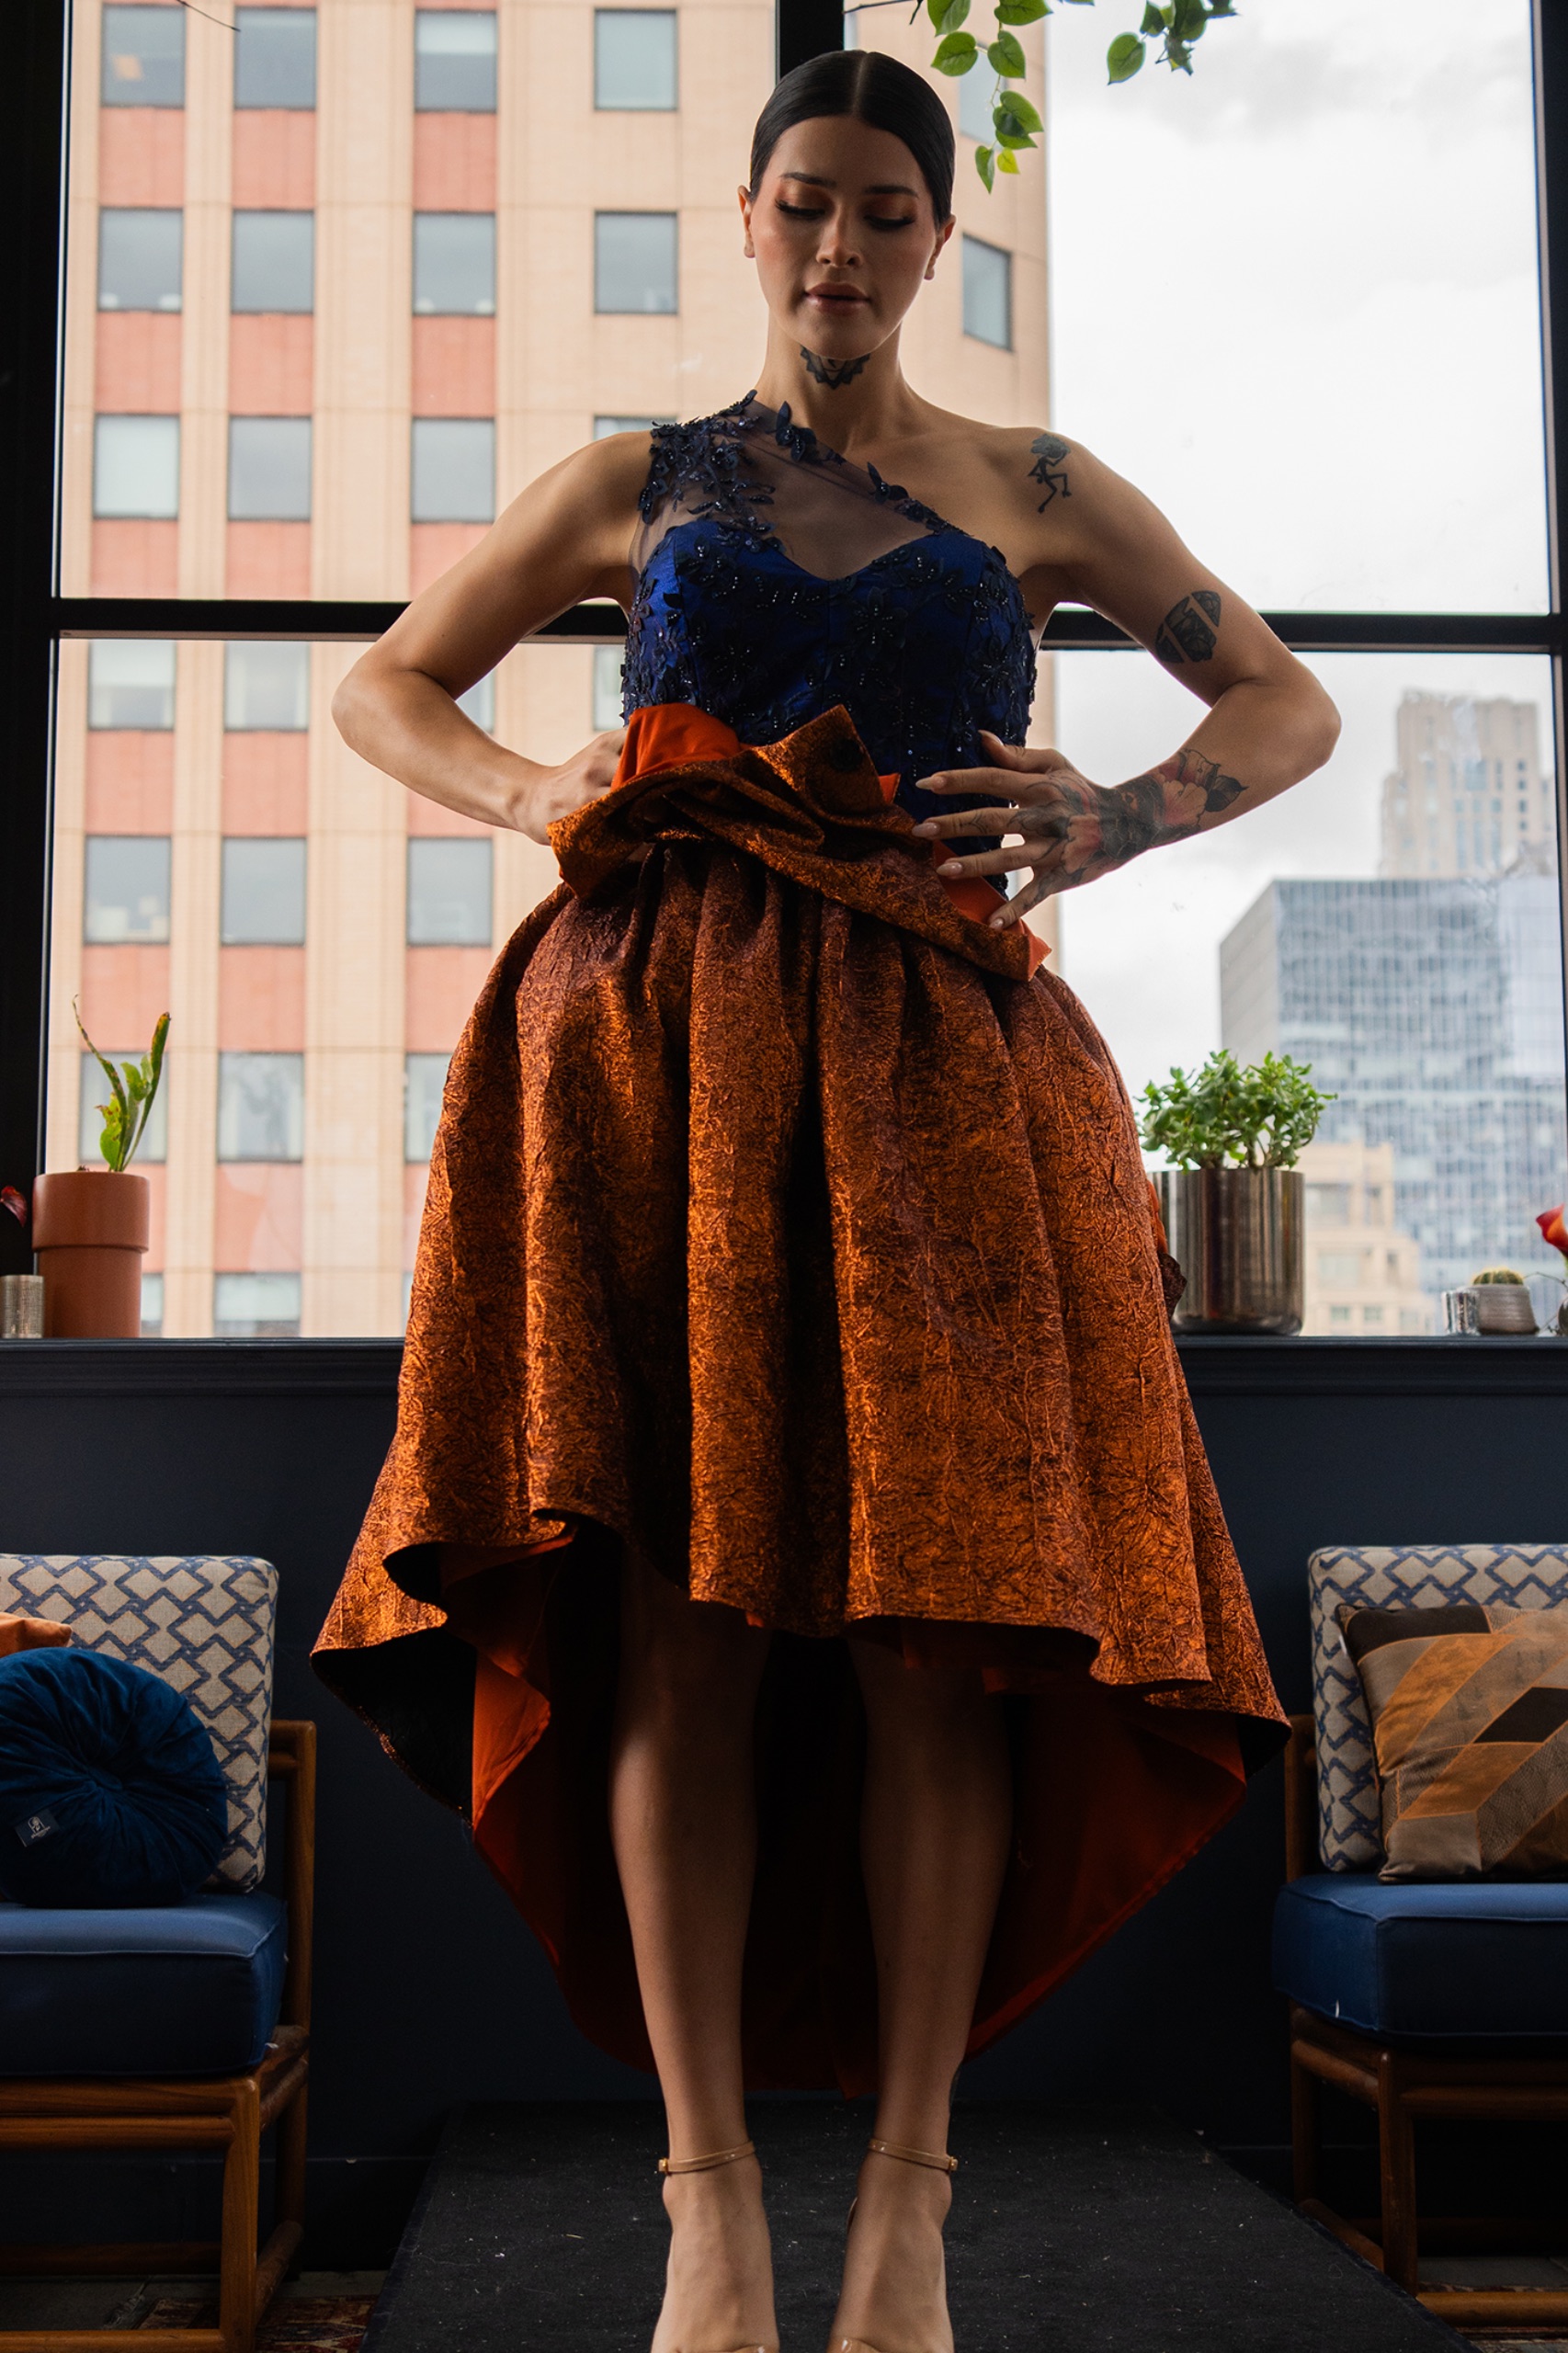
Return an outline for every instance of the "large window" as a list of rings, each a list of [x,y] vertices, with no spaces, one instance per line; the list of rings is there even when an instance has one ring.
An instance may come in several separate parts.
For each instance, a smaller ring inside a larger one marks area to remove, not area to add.
[[[171,208],[142,209],[104,207],[99,215],[98,307],[102,310],[179,312],[182,299],[183,211]]]
[[[497,51],[496,17],[493,11],[441,10],[415,12],[415,107],[419,111],[494,112],[497,105]]]
[[[234,79],[233,101],[236,108],[309,110],[316,105],[316,11],[281,6],[239,7],[235,10]]]
[[[100,103],[106,107],[178,108],[185,103],[185,26],[183,11],[168,6],[105,6],[101,24],[102,55]]]
[[[595,215],[595,309],[601,313],[675,313],[678,308],[678,222],[675,213],[603,211]]]
[[[233,216],[232,311],[240,313],[310,313],[314,308],[314,217],[306,210],[236,210]]]
[[[673,110],[678,104],[676,13],[671,9],[596,9],[595,14],[595,106],[598,110]]]

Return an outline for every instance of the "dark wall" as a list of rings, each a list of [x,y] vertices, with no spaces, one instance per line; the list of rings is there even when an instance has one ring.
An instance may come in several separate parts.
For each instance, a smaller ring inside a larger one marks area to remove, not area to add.
[[[322,1733],[312,2142],[324,2212],[340,2218],[317,2259],[370,2259],[377,2228],[342,2218],[390,2212],[406,2194],[442,2114],[462,2098],[626,2097],[653,2086],[589,2047],[568,2022],[545,1961],[469,1847],[461,1825],[418,1793],[311,1673],[309,1656],[392,1427],[398,1349],[392,1342],[11,1343],[0,1348],[0,1551],[260,1553],[282,1572],[277,1712],[314,1716]],[[1220,1341],[1183,1343],[1187,1377],[1283,1699],[1291,1710],[1308,1706],[1305,1561],[1319,1543],[1549,1541],[1568,1538],[1568,1347],[1544,1340]],[[1267,1974],[1269,1910],[1280,1875],[1280,1772],[1260,1775],[1239,1818],[1070,1984],[967,2075],[975,2095],[1153,2098],[1227,2146],[1278,2144],[1286,2139],[1281,2019]]]

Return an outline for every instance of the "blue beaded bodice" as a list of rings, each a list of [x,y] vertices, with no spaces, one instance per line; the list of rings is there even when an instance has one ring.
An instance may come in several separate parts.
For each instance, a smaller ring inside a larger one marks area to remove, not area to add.
[[[1001,553],[949,523],[870,469],[851,464],[802,427],[748,396],[730,409],[691,424],[656,426],[634,561],[638,573],[624,671],[624,710],[684,700],[731,724],[745,742],[769,744],[836,704],[846,708],[879,771],[899,775],[898,801],[915,817],[977,804],[917,791],[915,780],[940,767],[980,763],[980,729],[1022,744],[1031,705],[1036,661],[1022,595]]]

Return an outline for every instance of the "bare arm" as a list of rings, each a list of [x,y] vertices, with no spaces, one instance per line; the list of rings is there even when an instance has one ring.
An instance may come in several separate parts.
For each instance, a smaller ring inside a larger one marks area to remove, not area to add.
[[[486,824],[518,830],[544,842],[550,823],[608,786],[621,741],[619,730],[603,734],[558,767],[537,762],[497,744],[457,708],[456,698],[489,672],[521,638],[585,597],[628,601],[631,589],[629,553],[650,451],[647,434],[625,434],[588,446],[549,472],[515,500],[482,541],[417,598],[347,676],[334,700],[334,717],[343,736],[362,757],[421,795]]]
[[[1032,878],[994,920],[1012,923],[1048,895],[1083,884],[1152,848],[1233,819],[1289,788],[1326,761],[1338,734],[1338,717],[1328,696],[1250,607],[1197,561],[1151,501],[1078,446],[1041,434],[1028,444],[1032,465],[1019,470],[1037,513],[1032,543],[1039,559],[1023,576],[1032,609],[1047,609],[1064,597],[1089,605],[1136,636],[1210,710],[1176,754],[1146,773],[1108,789],[1091,783],[1058,751],[1028,751],[985,738],[991,767],[943,773],[922,781],[934,791],[989,795],[1001,805],[926,820],[916,831],[936,838],[1003,831],[1024,834],[1023,847],[954,857],[942,870],[989,875],[1028,867]]]

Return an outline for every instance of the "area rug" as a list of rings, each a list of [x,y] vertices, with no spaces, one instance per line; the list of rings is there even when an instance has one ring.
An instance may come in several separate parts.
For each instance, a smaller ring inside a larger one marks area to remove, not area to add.
[[[955,2337],[968,2353],[1434,2353],[1463,2345],[1450,2329],[1312,2224],[1154,2111],[1017,2104],[960,2107],[949,2144],[961,2162],[947,2245]],[[657,2313],[666,2238],[654,2162],[664,2146],[658,2111],[649,2104],[472,2107],[451,2119],[363,2343],[369,2353],[645,2353]],[[782,2342],[804,2348],[825,2342],[855,2173],[870,2121],[863,2108],[810,2100],[756,2101],[748,2119],[767,2174]]]
[[[257,2335],[256,2353],[358,2353],[376,2300],[368,2297],[279,2299],[273,2304]],[[178,2299],[162,2299],[142,2318],[140,2327],[171,2330],[218,2326],[217,2305]]]

